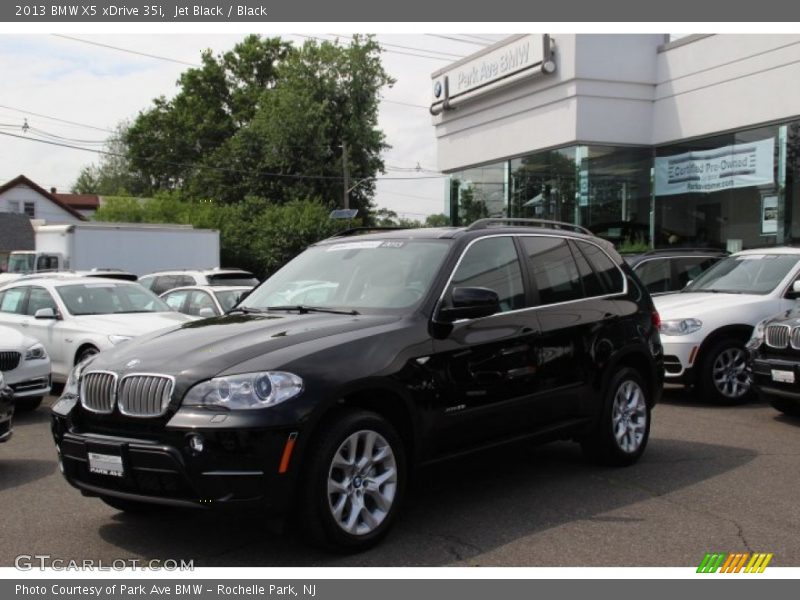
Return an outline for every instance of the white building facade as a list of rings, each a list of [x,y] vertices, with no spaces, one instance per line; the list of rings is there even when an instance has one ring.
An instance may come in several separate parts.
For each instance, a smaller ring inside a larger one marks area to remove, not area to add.
[[[800,35],[696,35],[669,42],[666,35],[538,34],[513,36],[432,74],[432,109],[440,169],[452,176],[447,207],[454,222],[461,224],[485,216],[555,219],[580,224],[616,242],[621,249],[633,251],[670,245],[715,246],[731,250],[780,244],[800,238]]]

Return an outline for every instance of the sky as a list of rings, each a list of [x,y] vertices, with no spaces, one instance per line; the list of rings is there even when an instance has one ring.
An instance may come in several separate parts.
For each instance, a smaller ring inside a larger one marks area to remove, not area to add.
[[[211,35],[171,33],[149,34],[5,34],[0,34],[0,73],[4,73],[0,98],[0,133],[50,139],[54,142],[99,149],[119,122],[132,119],[158,96],[172,97],[177,91],[175,83],[181,71],[199,63],[202,50],[209,48],[216,54],[228,50],[244,37],[244,33]],[[376,206],[391,209],[403,217],[424,220],[426,215],[444,212],[446,179],[438,175],[434,130],[428,110],[431,73],[506,36],[502,34],[442,34],[381,34],[376,37],[384,47],[383,65],[396,82],[393,87],[383,89],[379,123],[391,148],[384,153],[387,179],[377,184]],[[99,154],[0,135],[0,185],[22,173],[46,189],[69,192],[82,168],[101,159]],[[254,31],[263,35],[278,35],[300,45],[309,35]],[[335,34],[313,34],[316,38],[335,39]],[[25,122],[31,129],[23,132]]]

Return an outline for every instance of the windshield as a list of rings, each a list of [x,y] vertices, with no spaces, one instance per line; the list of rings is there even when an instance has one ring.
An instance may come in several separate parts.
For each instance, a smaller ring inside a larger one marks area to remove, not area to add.
[[[60,286],[57,290],[68,310],[73,316],[109,314],[169,312],[170,308],[161,300],[151,292],[138,285],[118,284],[107,282],[92,283]]]
[[[225,313],[236,305],[241,297],[247,290],[228,290],[224,291],[216,291],[214,292],[222,309]]]
[[[8,264],[8,273],[29,273],[33,272],[35,263],[35,254],[13,254],[9,257]]]
[[[799,262],[800,255],[774,254],[742,255],[721,260],[686,287],[682,292],[707,292],[763,294],[769,294]]]
[[[407,308],[417,304],[425,295],[449,248],[448,241],[428,240],[393,240],[352,241],[313,247],[298,256],[258,287],[240,306],[247,308],[260,309],[275,306],[304,305],[316,307],[364,311]]]

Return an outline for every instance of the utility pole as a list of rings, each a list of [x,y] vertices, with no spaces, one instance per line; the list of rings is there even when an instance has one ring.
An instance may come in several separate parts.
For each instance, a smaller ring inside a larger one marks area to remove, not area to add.
[[[349,203],[350,179],[348,163],[348,149],[345,141],[343,139],[342,144],[342,157],[343,179],[343,209],[349,209]]]

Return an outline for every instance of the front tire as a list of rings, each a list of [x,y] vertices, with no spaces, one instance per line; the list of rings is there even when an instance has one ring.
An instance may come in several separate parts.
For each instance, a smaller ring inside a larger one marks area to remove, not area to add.
[[[374,546],[387,534],[397,515],[406,487],[406,461],[404,445],[394,427],[384,418],[376,413],[360,410],[345,413],[326,425],[324,430],[308,450],[309,459],[300,500],[300,523],[311,543],[328,549],[343,552],[360,552]]]
[[[751,383],[746,370],[747,354],[743,342],[735,338],[723,338],[715,343],[706,353],[701,366],[700,390],[704,398],[708,398],[719,404],[739,404],[749,401],[753,396]]]
[[[604,398],[602,415],[593,431],[581,441],[582,450],[587,458],[595,462],[612,466],[626,466],[634,464],[643,454],[649,439],[652,403],[648,388],[639,372],[629,367],[623,367],[612,377]]]

